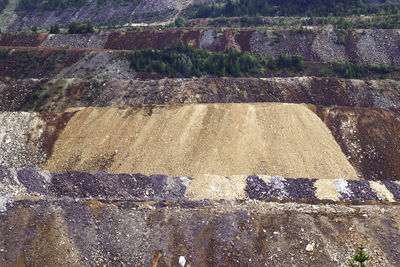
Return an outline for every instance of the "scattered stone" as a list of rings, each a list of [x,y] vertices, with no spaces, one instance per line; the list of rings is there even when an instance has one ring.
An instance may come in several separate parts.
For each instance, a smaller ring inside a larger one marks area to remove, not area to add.
[[[306,251],[311,252],[314,250],[314,243],[312,244],[307,244],[306,249]]]

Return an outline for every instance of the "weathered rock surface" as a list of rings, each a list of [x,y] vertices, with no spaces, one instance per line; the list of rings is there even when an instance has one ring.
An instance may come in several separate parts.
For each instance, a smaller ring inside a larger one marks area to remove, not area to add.
[[[68,107],[89,106],[98,106],[103,107],[107,106],[153,104],[181,104],[204,103],[243,103],[266,102],[304,103],[320,106],[328,106],[332,105],[358,107],[372,107],[394,109],[400,109],[400,82],[391,80],[376,80],[368,81],[331,78],[300,77],[292,78],[268,78],[264,79],[250,78],[217,78],[183,79],[139,80],[125,80],[117,79],[93,81],[76,80],[70,81],[70,95],[63,90],[59,90],[54,97],[56,101],[51,98],[44,101],[43,106],[52,111],[62,112]],[[80,97],[79,103],[75,95]]]

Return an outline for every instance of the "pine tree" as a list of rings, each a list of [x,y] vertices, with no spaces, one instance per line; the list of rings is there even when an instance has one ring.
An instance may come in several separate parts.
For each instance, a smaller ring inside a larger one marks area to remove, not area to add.
[[[363,262],[365,262],[370,259],[370,258],[366,252],[364,251],[365,247],[362,245],[360,245],[357,249],[357,251],[355,255],[353,256],[353,260],[350,264],[350,267],[367,267],[367,265]],[[356,262],[358,263],[354,263],[354,261]]]

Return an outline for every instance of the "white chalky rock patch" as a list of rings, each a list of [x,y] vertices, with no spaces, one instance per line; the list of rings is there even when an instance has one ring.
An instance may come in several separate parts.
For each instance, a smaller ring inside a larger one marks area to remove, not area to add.
[[[352,197],[353,195],[352,191],[348,188],[348,183],[346,180],[342,179],[335,179],[334,182],[335,187],[337,191],[343,197],[341,198]]]
[[[287,181],[286,180],[286,179],[280,176],[272,176],[270,180],[270,184],[275,190],[279,190],[279,196],[276,196],[280,199],[286,198],[290,195],[289,194],[285,189],[285,186],[283,182]]]
[[[184,256],[180,256],[179,258],[179,262],[180,266],[184,267],[186,264],[186,260]]]
[[[12,197],[8,195],[0,195],[0,213],[2,213],[6,211],[7,209],[7,205],[12,203],[14,201]]]
[[[188,187],[190,183],[190,182],[193,180],[188,177],[180,177],[179,179],[184,186],[187,187]]]

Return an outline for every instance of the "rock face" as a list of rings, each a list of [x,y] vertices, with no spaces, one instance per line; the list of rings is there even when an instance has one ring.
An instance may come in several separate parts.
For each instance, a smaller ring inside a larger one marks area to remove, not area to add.
[[[400,211],[397,204],[380,206],[376,200],[389,200],[380,196],[391,194],[394,200],[400,201],[400,184],[395,182],[382,182],[378,191],[364,181],[334,180],[329,190],[335,191],[337,199],[331,199],[331,205],[317,205],[290,203],[260,202],[275,199],[316,203],[328,199],[320,197],[318,192],[328,189],[325,180],[291,179],[280,177],[255,176],[241,177],[217,177],[200,184],[186,177],[176,178],[159,175],[146,176],[138,174],[81,173],[77,172],[53,173],[31,169],[13,169],[0,167],[0,262],[4,265],[45,265],[49,263],[73,266],[110,264],[114,266],[127,265],[176,266],[179,262],[199,266],[231,266],[235,264],[243,265],[262,266],[266,263],[281,266],[282,262],[295,266],[313,265],[336,266],[345,266],[353,254],[356,246],[361,243],[368,247],[368,253],[374,266],[399,266],[400,254],[393,247],[399,245],[400,233],[397,223],[400,219]],[[221,201],[215,193],[218,189],[229,190],[226,186],[215,188],[217,179],[235,182],[244,179],[242,200],[231,198],[227,201]],[[367,200],[376,205],[356,206],[333,204],[332,200],[357,200],[359,204]],[[200,198],[213,195],[216,202]],[[202,192],[196,198],[192,199],[193,192]],[[256,258],[253,251],[258,251]]]
[[[331,78],[301,77],[293,78],[268,78],[264,79],[250,78],[213,78],[191,79],[167,79],[143,81],[139,80],[106,80],[91,84],[81,80],[75,80],[70,83],[70,91],[74,96],[74,92],[81,94],[79,104],[74,97],[70,97],[61,90],[57,92],[58,101],[47,100],[45,107],[52,111],[65,111],[65,102],[69,101],[68,107],[87,106],[97,106],[104,107],[110,105],[171,104],[216,103],[242,103],[265,102],[304,103],[320,106],[330,106],[334,105],[356,107],[372,107],[392,109],[398,109],[400,105],[400,99],[399,94],[400,82],[391,80],[380,80],[372,81],[350,80]]]

